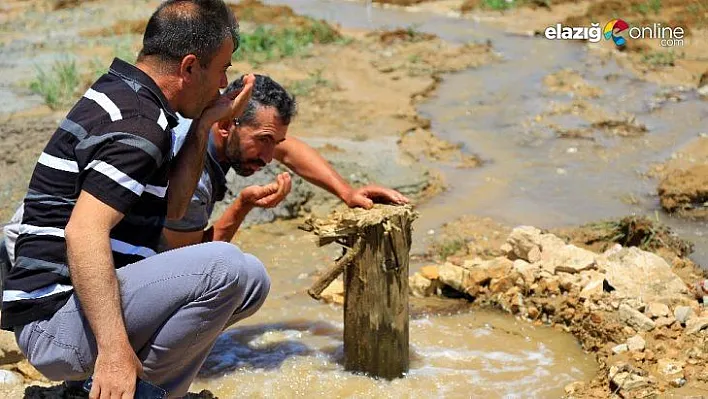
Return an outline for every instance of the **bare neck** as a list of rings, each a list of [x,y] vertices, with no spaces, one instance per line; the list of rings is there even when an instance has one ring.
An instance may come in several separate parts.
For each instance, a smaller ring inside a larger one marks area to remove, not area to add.
[[[136,62],[136,67],[148,75],[156,84],[161,90],[172,110],[182,113],[182,104],[178,101],[179,97],[179,87],[177,78],[166,70],[166,68],[155,64],[154,62],[144,61]]]

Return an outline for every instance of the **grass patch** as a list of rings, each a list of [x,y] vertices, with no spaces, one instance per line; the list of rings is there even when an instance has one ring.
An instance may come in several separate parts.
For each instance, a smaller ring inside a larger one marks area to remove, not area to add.
[[[444,240],[440,242],[434,243],[431,247],[432,253],[439,257],[442,261],[451,256],[456,254],[460,251],[466,248],[466,240],[459,238],[451,239]]]
[[[305,96],[318,88],[325,87],[333,87],[333,83],[328,80],[322,76],[323,69],[319,69],[313,72],[310,72],[308,78],[302,80],[296,81],[289,85],[290,86],[288,91],[292,94],[296,96]]]
[[[662,0],[647,0],[646,2],[638,4],[633,4],[632,9],[637,12],[643,16],[645,16],[650,13],[658,14],[661,9],[662,5]]]
[[[324,22],[314,21],[306,26],[279,28],[260,25],[252,33],[242,33],[240,46],[233,58],[238,61],[244,60],[254,65],[258,65],[267,62],[305,54],[313,44],[325,44],[345,42],[339,32]]]
[[[658,51],[646,53],[642,55],[641,62],[652,67],[663,67],[674,66],[677,55],[672,51]]]
[[[74,59],[67,58],[56,61],[48,71],[38,66],[35,79],[29,85],[31,91],[42,96],[45,102],[50,108],[55,109],[70,105],[75,99],[76,92],[79,87],[81,79],[76,63]]]

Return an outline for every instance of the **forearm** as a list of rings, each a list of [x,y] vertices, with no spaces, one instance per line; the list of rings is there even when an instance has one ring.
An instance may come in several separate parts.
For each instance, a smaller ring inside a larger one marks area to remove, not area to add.
[[[172,219],[180,219],[184,216],[199,179],[203,170],[210,126],[200,120],[194,120],[187,135],[186,139],[171,167],[169,179],[168,198],[167,218]]]
[[[290,137],[276,147],[275,158],[284,164],[296,174],[313,184],[324,189],[343,200],[353,189],[335,169],[314,149],[300,140],[294,137]]]
[[[244,204],[241,200],[239,196],[227,209],[224,213],[214,224],[211,232],[205,230],[205,239],[209,233],[213,234],[212,241],[221,241],[230,242],[247,215],[254,207]]]
[[[122,313],[119,286],[111,253],[110,241],[108,231],[97,231],[93,226],[79,226],[73,227],[69,225],[66,230],[67,256],[73,286],[96,339],[99,352],[104,351],[111,351],[112,347],[123,345],[130,345],[128,339]]]

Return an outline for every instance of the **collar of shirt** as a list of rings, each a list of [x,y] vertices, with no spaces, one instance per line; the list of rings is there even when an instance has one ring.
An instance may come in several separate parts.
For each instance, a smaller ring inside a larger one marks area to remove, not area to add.
[[[120,77],[120,78],[134,82],[149,90],[159,102],[164,110],[168,119],[168,125],[171,129],[178,125],[178,118],[176,114],[170,106],[162,91],[150,76],[138,68],[118,58],[115,57],[109,69],[109,73]]]

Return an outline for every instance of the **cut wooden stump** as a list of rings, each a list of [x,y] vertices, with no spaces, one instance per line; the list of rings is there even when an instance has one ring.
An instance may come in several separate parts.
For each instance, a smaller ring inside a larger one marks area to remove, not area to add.
[[[408,273],[412,223],[417,216],[410,205],[400,206],[376,205],[372,210],[350,209],[335,212],[326,220],[308,220],[302,228],[318,235],[320,246],[336,242],[350,250],[309,289],[308,293],[317,300],[322,291],[343,271],[345,292],[344,315],[344,340],[345,368],[350,371],[364,373],[374,377],[390,379],[401,377],[409,370],[409,340]]]

